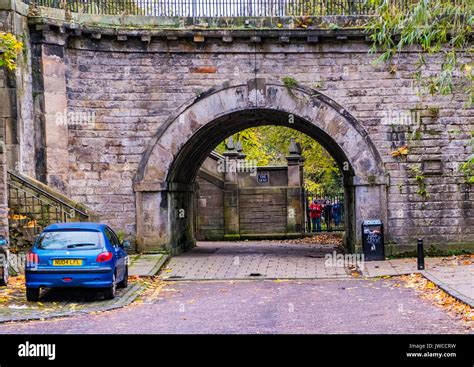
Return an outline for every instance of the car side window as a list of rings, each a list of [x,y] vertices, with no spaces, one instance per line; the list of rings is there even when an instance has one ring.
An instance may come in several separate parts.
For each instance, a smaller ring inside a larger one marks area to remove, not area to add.
[[[108,230],[107,227],[104,232],[105,232],[105,235],[110,243],[113,244],[111,234]]]
[[[105,233],[106,231],[106,235],[111,244],[116,247],[120,245],[120,242],[118,238],[112,230],[108,228],[106,228]]]

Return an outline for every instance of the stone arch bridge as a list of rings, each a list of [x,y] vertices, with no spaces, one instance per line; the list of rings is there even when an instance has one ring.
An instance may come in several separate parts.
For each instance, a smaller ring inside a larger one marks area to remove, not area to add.
[[[203,20],[151,17],[101,16],[69,13],[59,9],[36,8],[34,12],[19,0],[11,0],[0,5],[0,29],[24,36],[25,48],[15,73],[0,70],[2,153],[2,171],[16,171],[45,183],[51,188],[95,211],[101,220],[124,230],[142,251],[168,250],[177,253],[194,243],[192,215],[179,216],[178,211],[183,208],[191,213],[195,177],[200,165],[215,145],[231,134],[246,128],[270,123],[290,127],[308,134],[324,146],[343,170],[348,220],[346,239],[349,250],[360,250],[361,224],[364,219],[380,218],[385,224],[387,254],[411,250],[420,236],[429,244],[450,248],[472,247],[474,240],[473,192],[458,167],[472,154],[473,109],[467,107],[462,92],[451,97],[419,96],[413,87],[412,74],[416,67],[417,55],[410,52],[401,53],[394,67],[374,63],[364,32],[358,27],[326,29],[317,26],[306,29],[276,28],[273,20],[251,18],[243,27],[211,20],[203,26]],[[0,183],[3,200],[0,207],[6,214],[6,179]],[[391,153],[403,146],[410,148],[407,156],[395,157]],[[421,176],[429,194],[421,196],[416,175]],[[358,18],[344,17],[333,20],[358,25]],[[432,67],[440,66],[441,58],[432,56]]]

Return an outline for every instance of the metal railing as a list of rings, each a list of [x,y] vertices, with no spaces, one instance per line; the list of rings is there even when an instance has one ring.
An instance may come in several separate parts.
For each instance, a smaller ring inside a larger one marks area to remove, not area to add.
[[[340,232],[345,230],[344,193],[336,194],[327,194],[322,191],[317,192],[311,193],[305,192],[304,199],[305,197],[306,227],[306,232],[314,232],[317,230],[313,226],[310,216],[310,211],[309,207],[314,200],[323,207],[321,214],[320,221],[321,231],[325,232],[334,231]],[[326,210],[323,209],[327,206]]]
[[[13,237],[19,237],[19,242],[31,242],[35,235],[39,234],[45,227],[51,224],[61,222],[70,222],[85,221],[89,220],[89,214],[67,203],[59,198],[36,186],[15,173],[9,171],[7,176],[9,219],[9,230]]]
[[[89,14],[122,15],[164,16],[197,17],[266,17],[311,16],[356,15],[371,15],[374,11],[373,7],[369,6],[365,0],[24,0],[25,3],[40,6],[67,9],[72,12]],[[415,0],[391,0],[402,8],[407,8]]]

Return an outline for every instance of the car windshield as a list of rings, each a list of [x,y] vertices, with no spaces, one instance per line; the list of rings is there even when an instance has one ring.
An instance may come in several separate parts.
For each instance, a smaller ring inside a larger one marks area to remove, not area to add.
[[[102,247],[102,236],[101,232],[95,231],[83,231],[70,230],[66,231],[60,231],[46,232],[42,233],[39,239],[38,238],[37,248],[42,249],[54,250],[69,249],[92,249]]]

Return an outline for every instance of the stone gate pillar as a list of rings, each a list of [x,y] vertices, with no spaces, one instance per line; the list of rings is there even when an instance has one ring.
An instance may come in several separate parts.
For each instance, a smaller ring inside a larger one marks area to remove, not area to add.
[[[0,142],[0,236],[5,236],[3,237],[8,238],[8,216],[7,183],[7,171],[5,149],[5,145],[1,139]]]
[[[362,232],[361,225],[364,220],[379,219],[383,222],[384,226],[385,243],[389,243],[387,234],[389,229],[387,217],[387,193],[388,177],[381,175],[376,176],[369,176],[368,178],[352,177],[352,183],[347,189],[351,190],[352,194],[352,200],[354,200],[354,208],[353,218],[349,218],[349,225],[353,225],[352,233],[355,238],[351,238],[352,247],[352,251],[362,253]]]
[[[36,178],[54,188],[66,193],[69,166],[68,139],[68,119],[66,85],[65,47],[67,39],[65,34],[50,32],[45,25],[38,38],[33,40],[33,89],[35,130]]]
[[[141,252],[154,252],[166,250],[173,255],[178,254],[195,246],[194,227],[193,215],[194,209],[194,185],[186,184],[168,182],[170,183],[159,183],[139,184],[135,185],[137,214],[137,225],[136,240],[137,250]]]
[[[286,157],[288,164],[287,205],[287,236],[300,236],[303,230],[303,221],[302,190],[302,160],[300,147],[292,137],[290,142],[289,151],[290,155]]]
[[[223,154],[225,161],[223,165],[225,172],[224,195],[224,239],[229,240],[235,240],[240,239],[239,206],[239,194],[238,179],[237,164],[241,154],[236,149],[232,137],[229,137],[227,144],[227,151]]]
[[[8,237],[8,209],[7,190],[8,192],[7,183],[7,156],[6,131],[7,129],[5,125],[7,120],[11,117],[11,95],[6,85],[6,73],[3,68],[0,68],[0,235],[3,236]]]

